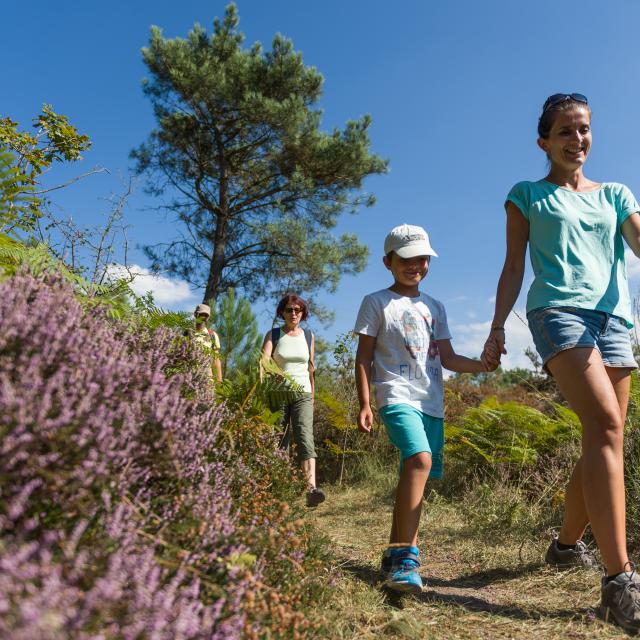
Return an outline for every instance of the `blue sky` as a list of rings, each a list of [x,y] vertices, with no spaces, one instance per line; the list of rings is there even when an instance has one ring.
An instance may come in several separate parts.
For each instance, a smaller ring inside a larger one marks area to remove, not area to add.
[[[328,340],[352,327],[362,295],[390,284],[388,273],[381,264],[382,242],[389,228],[404,222],[425,226],[440,257],[434,259],[423,289],[445,302],[457,351],[477,356],[492,315],[492,299],[504,255],[504,196],[516,181],[544,177],[546,160],[535,144],[535,127],[542,102],[550,93],[578,91],[588,96],[593,110],[594,143],[586,173],[592,180],[625,182],[639,197],[637,106],[640,102],[640,56],[635,45],[640,6],[635,0],[583,1],[579,3],[506,0],[390,3],[377,0],[306,2],[290,0],[240,0],[238,8],[247,45],[259,40],[268,48],[276,31],[290,37],[308,65],[315,65],[325,78],[323,127],[329,129],[368,112],[372,115],[372,150],[390,160],[390,174],[369,179],[365,188],[377,196],[377,205],[354,216],[345,214],[336,232],[355,232],[371,249],[370,265],[363,273],[343,280],[337,294],[321,298],[335,313],[335,322],[328,328],[311,325]],[[58,209],[81,223],[95,223],[107,208],[104,198],[120,187],[130,168],[129,151],[143,141],[154,126],[151,109],[139,86],[146,73],[139,50],[148,43],[150,24],[159,25],[167,37],[185,36],[196,21],[210,31],[214,16],[222,16],[226,2],[187,0],[178,3],[147,0],[96,2],[33,0],[29,3],[4,2],[0,36],[3,72],[0,87],[0,112],[26,125],[46,101],[92,138],[93,146],[80,165],[55,170],[50,179],[56,182],[100,165],[111,173],[94,176],[56,195]],[[126,211],[132,246],[168,239],[172,227],[151,209],[159,204],[144,194],[140,184]],[[507,366],[526,364],[521,352],[529,341],[527,329],[514,314],[509,322]],[[161,305],[175,308],[191,307],[198,297],[180,283],[163,282],[157,288]],[[270,326],[270,304],[255,307],[264,329]],[[630,261],[632,296],[637,292],[639,267]],[[130,260],[145,268],[145,257],[134,247]],[[525,307],[522,295],[515,308]]]

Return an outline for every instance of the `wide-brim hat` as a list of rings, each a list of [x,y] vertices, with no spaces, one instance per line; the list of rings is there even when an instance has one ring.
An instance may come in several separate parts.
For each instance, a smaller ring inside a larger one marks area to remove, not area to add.
[[[206,314],[209,318],[211,314],[211,310],[209,306],[205,304],[198,304],[194,312],[194,315],[197,316],[201,314]]]

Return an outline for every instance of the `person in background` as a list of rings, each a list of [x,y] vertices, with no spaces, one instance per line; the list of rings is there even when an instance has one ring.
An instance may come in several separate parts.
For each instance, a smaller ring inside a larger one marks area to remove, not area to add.
[[[586,178],[583,171],[592,144],[591,111],[585,95],[560,93],[550,96],[544,103],[538,125],[538,145],[549,159],[549,172],[542,180],[517,182],[506,197],[506,257],[497,290],[494,318],[482,357],[485,362],[495,364],[506,351],[505,323],[522,287],[528,245],[534,276],[527,298],[528,324],[545,369],[554,377],[561,391],[582,424],[582,451],[566,488],[564,520],[558,536],[552,539],[545,558],[548,564],[559,567],[596,567],[595,559],[581,539],[589,523],[604,562],[607,574],[602,578],[600,616],[613,619],[628,632],[640,632],[640,580],[627,554],[623,450],[624,430],[632,371],[636,369],[629,332],[632,318],[626,270],[623,238],[636,256],[640,256],[640,206],[627,186],[613,182],[596,182]]]
[[[314,362],[315,339],[310,330],[301,328],[301,322],[308,319],[308,304],[300,297],[293,294],[286,294],[277,305],[276,315],[283,320],[283,326],[274,328],[265,334],[262,350],[262,360],[273,359],[280,368],[303,389],[289,401],[285,402],[283,420],[285,431],[280,447],[287,448],[292,438],[297,459],[307,479],[308,489],[306,500],[308,506],[315,507],[325,500],[325,493],[316,486],[316,455],[313,432],[314,374]]]
[[[212,375],[218,383],[222,381],[222,369],[220,357],[220,340],[218,335],[214,330],[207,327],[211,313],[210,307],[205,304],[198,304],[194,312],[195,326],[193,330],[189,332],[194,341],[204,348],[207,352],[211,354],[211,361]]]

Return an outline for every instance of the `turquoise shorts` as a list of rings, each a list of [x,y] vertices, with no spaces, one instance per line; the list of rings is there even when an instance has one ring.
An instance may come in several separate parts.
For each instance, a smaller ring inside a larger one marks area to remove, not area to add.
[[[401,460],[400,472],[402,472],[402,461],[422,452],[429,452],[432,457],[432,464],[429,479],[442,479],[443,471],[444,424],[443,418],[437,418],[423,413],[410,405],[400,403],[383,406],[379,412],[389,438],[393,445],[400,450]]]

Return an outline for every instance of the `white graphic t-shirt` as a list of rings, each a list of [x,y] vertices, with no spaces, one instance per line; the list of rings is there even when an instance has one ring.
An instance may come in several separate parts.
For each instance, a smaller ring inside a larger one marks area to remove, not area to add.
[[[441,362],[436,340],[451,338],[447,323],[446,313],[442,303],[423,293],[414,298],[402,296],[388,289],[384,289],[364,297],[357,317],[354,333],[377,337],[373,363],[373,379],[378,407],[400,403],[407,404],[432,417],[444,417],[444,394]]]

